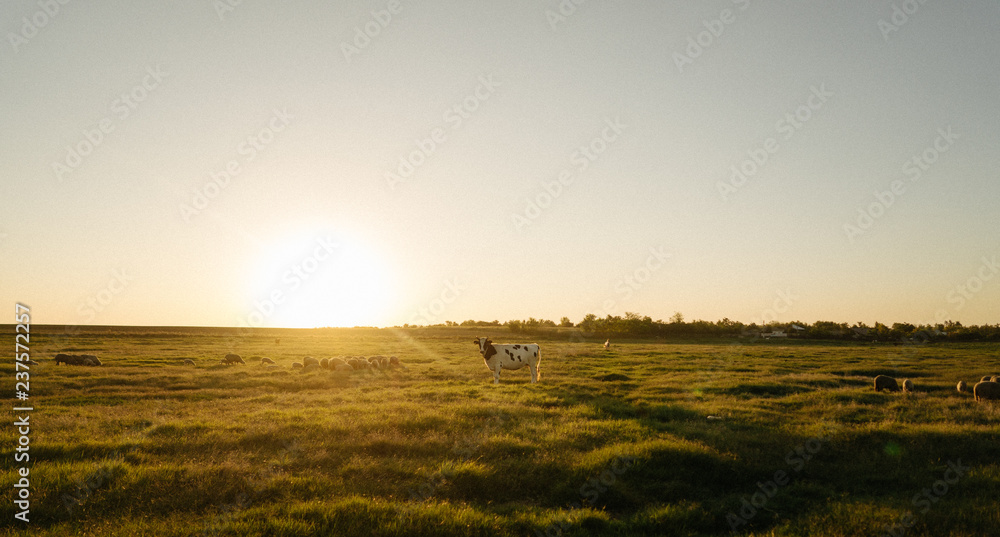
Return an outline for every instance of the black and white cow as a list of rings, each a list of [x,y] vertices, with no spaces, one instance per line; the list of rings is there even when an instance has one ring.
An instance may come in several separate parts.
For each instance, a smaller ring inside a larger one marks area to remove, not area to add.
[[[539,378],[540,349],[538,344],[504,344],[496,345],[488,338],[477,338],[474,342],[478,346],[487,366],[494,373],[494,384],[498,384],[501,370],[506,369],[515,370],[527,366],[531,372],[532,382],[537,382]]]

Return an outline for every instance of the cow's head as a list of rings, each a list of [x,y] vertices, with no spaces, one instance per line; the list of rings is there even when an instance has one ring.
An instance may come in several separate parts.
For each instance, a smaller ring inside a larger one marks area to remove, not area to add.
[[[487,361],[497,352],[493,346],[492,341],[488,338],[478,338],[474,341],[480,349],[480,352]]]

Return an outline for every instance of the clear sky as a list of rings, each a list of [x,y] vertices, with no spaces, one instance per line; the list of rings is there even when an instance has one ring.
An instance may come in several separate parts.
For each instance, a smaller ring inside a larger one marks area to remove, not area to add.
[[[55,2],[0,2],[0,200],[0,303],[27,303],[36,323],[181,325],[326,326],[420,324],[463,319],[558,318],[636,312],[665,320],[678,310],[688,319],[926,322],[939,318],[979,324],[1000,322],[1000,63],[1000,5],[996,2],[771,2],[720,0],[699,2],[521,1],[301,1]]]

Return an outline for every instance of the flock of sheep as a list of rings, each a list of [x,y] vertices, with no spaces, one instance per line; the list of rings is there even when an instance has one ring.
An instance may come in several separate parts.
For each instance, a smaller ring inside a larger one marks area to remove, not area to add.
[[[335,357],[318,359],[308,355],[299,362],[295,362],[291,364],[292,369],[301,369],[302,373],[323,369],[348,372],[366,369],[386,369],[403,367],[397,356],[388,356],[379,355],[366,358],[362,356]],[[270,358],[254,356],[250,358],[252,362],[259,360],[260,365],[269,370],[283,369]],[[229,353],[219,363],[225,365],[244,364],[248,363],[239,354]],[[189,359],[183,362],[187,365],[195,365],[193,361]]]
[[[988,375],[982,377],[980,381],[973,386],[972,390],[969,390],[968,385],[965,381],[959,381],[956,386],[958,393],[972,392],[977,402],[991,400],[1000,400],[1000,382],[998,382],[998,376],[992,376]],[[874,388],[876,392],[884,390],[893,392],[900,391],[900,385],[895,378],[884,375],[879,375],[874,378]],[[913,383],[909,378],[902,381],[902,391],[905,393],[910,393],[914,391]]]
[[[73,355],[60,353],[55,356],[55,360],[56,364],[64,363],[68,365],[99,366],[103,365],[96,355],[89,354]]]
[[[317,359],[308,355],[299,362],[291,363],[292,369],[300,369],[303,373],[322,369],[347,372],[371,369],[387,369],[403,367],[397,356],[376,355],[366,358],[362,356],[348,356]],[[1000,400],[1000,383],[997,376],[986,375],[970,389],[966,381],[959,381],[956,387],[958,392],[963,393],[972,392],[976,401]],[[899,382],[894,378],[884,375],[879,375],[874,378],[874,388],[876,392],[884,390],[894,392],[912,393],[915,387],[909,378]],[[90,354],[75,355],[59,353],[55,357],[56,364],[64,363],[68,365],[99,366],[103,365],[97,356]],[[219,362],[224,365],[247,364],[246,360],[238,354],[229,353]],[[260,365],[269,370],[283,369],[270,358],[254,356],[251,360],[259,360]],[[197,365],[192,359],[184,359],[183,365]]]
[[[292,369],[299,369],[303,372],[308,372],[323,369],[348,372],[358,370],[403,368],[398,356],[388,356],[378,355],[366,358],[362,356],[355,356],[337,357],[317,359],[310,356],[303,358],[301,362],[295,362],[291,364]],[[104,365],[96,355],[89,354],[75,355],[59,353],[54,358],[57,365],[61,364],[87,366],[99,366]],[[253,356],[250,360],[259,360],[260,365],[269,370],[277,370],[283,368],[268,357]],[[240,354],[229,353],[219,362],[224,365],[243,364],[247,363]],[[191,359],[185,359],[182,364],[193,366],[197,363]],[[32,365],[38,365],[33,360]]]

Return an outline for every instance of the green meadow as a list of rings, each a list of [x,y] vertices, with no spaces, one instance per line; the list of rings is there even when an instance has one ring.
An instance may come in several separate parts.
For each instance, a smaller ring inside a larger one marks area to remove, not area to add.
[[[559,331],[537,336],[512,335],[499,328],[255,330],[249,336],[222,329],[85,328],[67,335],[57,327],[32,326],[30,396],[30,523],[14,520],[15,448],[20,437],[10,425],[2,432],[4,511],[1,535],[185,536],[430,535],[624,535],[979,536],[1000,534],[1000,404],[978,403],[954,386],[1000,372],[1000,352],[996,344],[938,343],[910,346],[782,340],[616,341],[605,351],[602,338],[583,338]],[[488,335],[496,342],[540,343],[542,349],[541,382],[531,385],[529,370],[505,371],[496,387],[472,339]],[[354,355],[397,355],[405,367],[385,370],[296,372],[289,365],[298,359]],[[871,379],[879,373],[914,380],[916,393],[874,393]],[[97,354],[103,367],[54,365],[56,352]],[[13,424],[14,365],[10,357],[1,364],[8,396],[5,422]],[[247,357],[248,365],[224,366],[217,362],[229,351]],[[267,356],[283,367],[273,372],[248,359]]]

